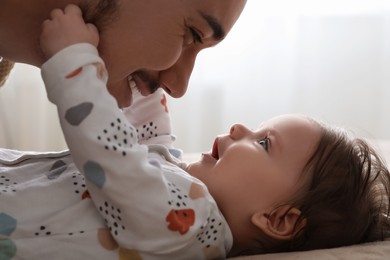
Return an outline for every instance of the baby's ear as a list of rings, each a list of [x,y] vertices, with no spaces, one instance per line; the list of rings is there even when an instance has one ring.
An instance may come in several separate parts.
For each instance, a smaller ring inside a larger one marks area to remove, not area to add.
[[[296,227],[296,224],[301,214],[300,210],[289,205],[288,205],[278,207],[269,214],[265,214],[261,212],[257,212],[252,215],[251,219],[252,223],[265,233],[267,235],[275,239],[280,240],[289,240],[293,238],[296,234],[298,232],[304,227],[306,223],[305,219],[301,220]]]

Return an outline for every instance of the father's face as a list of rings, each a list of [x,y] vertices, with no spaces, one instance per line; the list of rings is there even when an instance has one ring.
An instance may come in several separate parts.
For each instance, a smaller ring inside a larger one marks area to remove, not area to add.
[[[125,107],[131,104],[131,91],[129,87],[128,76],[130,75],[143,95],[152,93],[158,87],[163,87],[172,97],[180,97],[185,94],[189,78],[197,55],[202,49],[213,46],[220,42],[230,30],[243,10],[246,0],[171,0],[167,1],[157,0],[118,0],[119,5],[112,20],[101,29],[100,53],[105,61],[109,74],[108,88],[110,92],[117,100],[120,107]]]

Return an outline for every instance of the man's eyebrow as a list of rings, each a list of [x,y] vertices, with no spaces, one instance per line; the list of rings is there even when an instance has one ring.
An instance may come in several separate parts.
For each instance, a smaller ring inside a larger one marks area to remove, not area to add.
[[[213,31],[213,38],[218,41],[223,39],[224,37],[225,39],[226,34],[220,23],[218,22],[216,18],[209,15],[203,14],[205,13],[200,12],[201,15],[206,21]]]

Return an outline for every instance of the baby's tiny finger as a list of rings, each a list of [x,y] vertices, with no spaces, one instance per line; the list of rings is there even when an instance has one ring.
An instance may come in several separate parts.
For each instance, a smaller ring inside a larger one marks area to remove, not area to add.
[[[91,23],[87,23],[86,26],[87,26],[89,31],[94,32],[98,34],[99,34],[97,27],[93,24]]]
[[[80,8],[79,7],[79,6],[72,4],[70,4],[65,7],[64,12],[66,14],[71,13],[76,14],[82,16],[82,12]]]
[[[43,21],[41,25],[42,30],[43,30],[49,26],[52,21],[49,19],[47,19]]]
[[[41,38],[44,35],[50,34],[54,29],[55,31],[55,27],[56,23],[53,20],[47,19],[46,20],[42,22],[41,27]]]
[[[89,39],[91,44],[92,44],[96,47],[98,46],[99,42],[99,34],[98,30],[96,26],[90,23],[86,24],[87,27],[89,32],[90,32],[90,39]]]
[[[60,9],[53,9],[50,14],[50,18],[52,19],[56,17],[64,14],[64,12]]]

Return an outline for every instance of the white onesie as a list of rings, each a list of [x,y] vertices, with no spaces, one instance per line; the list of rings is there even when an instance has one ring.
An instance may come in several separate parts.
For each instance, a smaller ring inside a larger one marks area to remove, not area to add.
[[[178,156],[178,150],[172,149],[172,137],[164,93],[160,90],[146,98],[136,93],[132,107],[124,111],[118,110],[115,99],[106,90],[107,71],[95,48],[88,44],[78,44],[69,47],[56,54],[42,66],[42,75],[46,85],[49,100],[57,106],[61,124],[70,152],[50,153],[21,152],[9,150],[0,150],[0,259],[196,259],[224,259],[232,246],[232,234],[225,220],[204,184],[183,170],[174,155]]]

